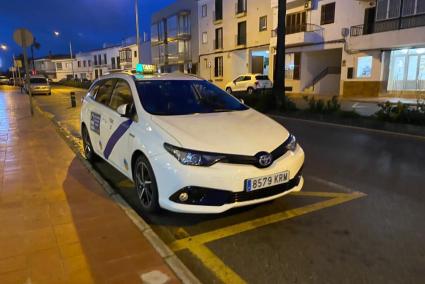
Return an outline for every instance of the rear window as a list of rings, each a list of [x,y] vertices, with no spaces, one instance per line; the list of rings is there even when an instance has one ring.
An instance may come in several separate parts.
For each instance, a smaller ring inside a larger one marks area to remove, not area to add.
[[[37,84],[47,84],[47,79],[43,78],[30,78],[30,83]]]
[[[266,75],[257,75],[256,78],[256,80],[269,80],[268,76]]]

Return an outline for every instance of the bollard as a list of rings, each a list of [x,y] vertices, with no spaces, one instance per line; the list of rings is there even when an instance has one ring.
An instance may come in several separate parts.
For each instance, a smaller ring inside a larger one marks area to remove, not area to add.
[[[74,108],[76,107],[76,101],[75,92],[71,92],[70,94],[71,102],[71,107]]]

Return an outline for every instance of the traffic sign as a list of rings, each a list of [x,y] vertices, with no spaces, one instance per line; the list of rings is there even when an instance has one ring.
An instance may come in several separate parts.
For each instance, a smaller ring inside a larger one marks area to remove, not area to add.
[[[15,67],[20,68],[22,68],[22,61],[17,59],[15,61],[15,65],[14,63]]]
[[[26,29],[22,28],[20,29],[15,30],[13,37],[16,43],[20,46],[24,48],[30,47],[33,44],[34,38],[31,32]]]

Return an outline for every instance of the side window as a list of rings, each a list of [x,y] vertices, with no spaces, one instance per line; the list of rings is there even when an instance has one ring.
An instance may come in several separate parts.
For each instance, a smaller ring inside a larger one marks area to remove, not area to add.
[[[131,90],[127,82],[123,80],[118,80],[113,92],[112,95],[109,105],[112,109],[117,110],[120,105],[127,104],[132,105],[133,103],[133,99],[132,95]]]
[[[106,105],[108,105],[112,94],[113,89],[115,85],[116,80],[109,79],[111,80],[109,80],[104,81],[104,82],[100,87],[97,93],[95,100],[100,103]]]
[[[89,96],[94,99],[95,98],[98,91],[102,82],[98,82],[95,86],[93,86],[91,90],[89,92]]]
[[[251,80],[251,76],[245,76],[243,80],[244,81],[250,81]]]
[[[235,83],[242,81],[243,81],[244,77],[242,76],[238,77],[236,80],[235,78]]]

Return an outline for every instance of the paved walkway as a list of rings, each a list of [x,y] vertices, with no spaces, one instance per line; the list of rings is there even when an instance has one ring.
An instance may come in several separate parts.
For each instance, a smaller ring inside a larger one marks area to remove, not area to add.
[[[0,283],[43,283],[142,283],[141,276],[156,280],[148,283],[178,283],[177,279],[159,255],[125,214],[104,192],[101,187],[56,132],[51,122],[36,112],[34,117],[30,117],[27,96],[0,90]]]

